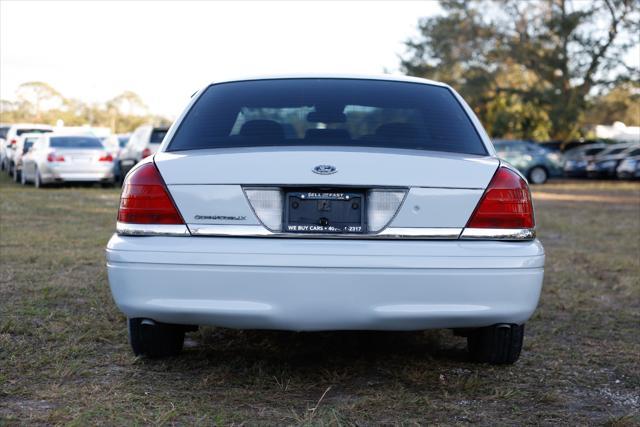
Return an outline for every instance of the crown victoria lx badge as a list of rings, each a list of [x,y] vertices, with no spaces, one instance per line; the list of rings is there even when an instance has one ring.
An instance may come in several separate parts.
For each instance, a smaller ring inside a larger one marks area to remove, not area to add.
[[[326,175],[328,175],[333,174],[337,172],[337,168],[335,166],[329,165],[318,165],[313,168],[313,172],[317,174]]]

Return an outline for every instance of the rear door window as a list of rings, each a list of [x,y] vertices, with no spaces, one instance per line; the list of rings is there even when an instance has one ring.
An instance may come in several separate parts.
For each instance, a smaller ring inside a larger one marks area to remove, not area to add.
[[[187,114],[177,130],[168,147],[168,151],[237,147],[268,146],[358,146],[414,149],[486,155],[486,150],[470,119],[452,92],[446,87],[418,83],[356,79],[273,79],[216,84],[208,87]]]

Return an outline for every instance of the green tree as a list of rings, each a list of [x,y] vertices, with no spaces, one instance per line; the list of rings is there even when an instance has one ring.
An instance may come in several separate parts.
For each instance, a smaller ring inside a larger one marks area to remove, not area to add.
[[[112,131],[120,133],[131,131],[141,124],[150,123],[161,125],[170,125],[170,121],[164,117],[151,115],[148,108],[139,95],[131,91],[126,91],[102,104],[98,103],[90,104],[74,98],[66,98],[59,92],[48,84],[43,82],[28,82],[19,86],[16,92],[16,101],[0,100],[0,122],[6,123],[27,122],[44,123],[54,125],[59,120],[63,120],[65,125],[72,126],[86,125],[110,127]]]
[[[33,114],[36,120],[40,120],[44,111],[61,107],[64,103],[64,97],[55,89],[47,83],[37,82],[27,82],[20,85],[16,92],[17,101],[21,109],[27,110]]]
[[[507,135],[528,138],[551,138],[567,140],[579,134],[583,116],[590,106],[590,98],[621,82],[638,81],[639,71],[627,67],[621,59],[631,47],[638,44],[640,13],[639,0],[594,0],[589,2],[566,0],[525,1],[511,0],[492,1],[482,0],[440,0],[443,15],[422,19],[419,23],[420,36],[406,42],[408,53],[401,61],[402,68],[408,74],[445,81],[461,92],[470,102],[482,120],[495,136]]]
[[[640,126],[640,84],[625,83],[617,86],[608,92],[600,96],[593,100],[589,109],[586,113],[584,119],[585,123],[594,124],[605,124],[610,125],[619,120],[629,126]]]

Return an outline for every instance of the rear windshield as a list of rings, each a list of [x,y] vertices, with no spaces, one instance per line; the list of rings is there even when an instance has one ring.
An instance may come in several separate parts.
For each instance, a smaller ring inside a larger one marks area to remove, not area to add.
[[[451,91],[443,87],[414,83],[349,79],[275,79],[218,84],[208,87],[185,117],[168,147],[168,151],[214,148],[267,146],[358,146],[430,150],[483,155],[488,154],[469,118]]]
[[[169,129],[161,129],[155,128],[154,130],[153,128],[150,138],[150,143],[161,143],[165,136],[168,130]]]
[[[5,139],[6,139],[8,133],[9,127],[0,127],[0,138]]]
[[[68,148],[91,149],[102,149],[103,146],[99,139],[95,137],[73,136],[66,137],[50,137],[50,146],[53,148]]]
[[[604,150],[603,148],[592,148],[584,151],[584,155],[590,156],[593,155],[597,154]]]
[[[16,134],[19,136],[26,133],[47,133],[52,132],[51,130],[47,129],[31,129],[21,128],[16,131]]]

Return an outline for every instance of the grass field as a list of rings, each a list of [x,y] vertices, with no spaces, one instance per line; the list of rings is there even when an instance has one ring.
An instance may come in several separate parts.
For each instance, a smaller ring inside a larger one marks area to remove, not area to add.
[[[133,356],[127,343],[125,321],[112,302],[106,279],[104,247],[113,230],[119,190],[92,188],[33,189],[12,184],[3,174],[0,181],[0,425],[7,424],[294,424],[351,425],[437,423],[452,425],[474,423],[485,425],[640,425],[640,183],[564,181],[534,188],[540,237],[547,250],[546,276],[539,309],[527,325],[524,353],[515,367],[496,367],[468,363],[464,340],[442,330],[419,333],[313,333],[301,334],[204,328],[188,336],[187,348],[180,358],[162,361],[144,361]]]

